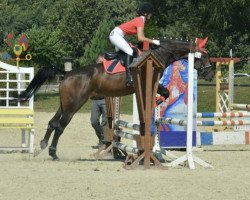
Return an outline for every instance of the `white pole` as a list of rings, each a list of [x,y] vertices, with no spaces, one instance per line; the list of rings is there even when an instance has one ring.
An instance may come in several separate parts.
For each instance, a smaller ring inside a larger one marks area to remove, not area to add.
[[[228,95],[229,93],[228,100],[228,105],[227,112],[230,112],[231,110],[231,104],[232,106],[234,99],[233,101],[234,97],[234,61],[232,60],[230,60],[229,64],[228,68],[229,66],[228,86],[229,84]]]
[[[193,131],[193,100],[194,102],[193,96],[194,92],[193,87],[194,83],[193,85],[194,75],[193,77],[194,71],[194,55],[193,53],[189,53],[188,56],[188,101],[187,120],[187,138],[186,151],[188,160],[188,164],[190,169],[195,169],[192,153],[192,149]]]
[[[140,125],[138,110],[137,102],[136,100],[136,96],[137,95],[133,94],[133,124],[138,124]],[[133,141],[132,145],[133,147],[137,147],[136,141]],[[139,134],[139,131],[133,130],[134,135],[135,134]]]

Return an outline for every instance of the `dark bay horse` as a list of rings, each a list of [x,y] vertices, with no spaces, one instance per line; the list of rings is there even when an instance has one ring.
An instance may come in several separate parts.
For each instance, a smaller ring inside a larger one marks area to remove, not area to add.
[[[47,147],[49,139],[53,131],[55,131],[49,151],[49,154],[54,161],[59,159],[56,153],[57,146],[59,138],[62,134],[65,128],[69,123],[74,115],[86,102],[90,98],[96,96],[102,96],[111,97],[128,95],[134,93],[134,89],[133,86],[127,86],[125,73],[120,73],[112,75],[105,72],[101,63],[98,63],[78,68],[66,73],[67,72],[54,68],[46,67],[39,70],[25,91],[22,92],[19,97],[19,101],[25,101],[32,97],[42,84],[47,80],[51,80],[57,75],[63,75],[64,77],[59,87],[60,101],[60,105],[54,117],[49,121],[46,133],[40,144],[41,150],[45,149]],[[187,58],[188,52],[199,52],[197,58],[195,58],[195,67],[198,71],[198,76],[207,80],[212,79],[213,73],[209,67],[210,65],[207,53],[204,48],[205,44],[204,40],[200,40],[198,44],[191,42],[179,40],[163,39],[159,47],[151,49],[152,53],[163,63],[167,66],[171,63],[182,58]]]

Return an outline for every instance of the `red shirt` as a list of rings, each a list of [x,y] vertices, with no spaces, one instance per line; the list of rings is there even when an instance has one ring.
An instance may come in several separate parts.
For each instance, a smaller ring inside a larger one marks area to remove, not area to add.
[[[127,22],[120,25],[119,27],[125,34],[126,35],[133,35],[137,34],[137,28],[140,27],[144,28],[144,19],[141,17],[137,17]]]

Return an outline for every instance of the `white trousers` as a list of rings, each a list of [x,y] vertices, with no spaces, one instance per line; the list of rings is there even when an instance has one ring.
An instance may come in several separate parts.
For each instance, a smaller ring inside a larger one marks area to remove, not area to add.
[[[129,45],[127,41],[125,40],[123,31],[118,27],[114,28],[111,32],[109,36],[109,38],[111,42],[116,48],[117,49],[118,49],[130,55],[131,57],[133,54],[133,50]]]

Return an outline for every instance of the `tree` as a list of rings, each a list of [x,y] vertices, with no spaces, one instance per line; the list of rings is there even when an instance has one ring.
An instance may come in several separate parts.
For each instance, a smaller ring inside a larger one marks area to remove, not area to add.
[[[94,36],[91,41],[91,42],[86,45],[84,54],[80,59],[79,61],[81,65],[85,65],[87,64],[94,63],[99,55],[104,53],[104,52],[112,49],[108,36],[110,31],[114,25],[114,23],[110,20],[104,19],[99,25],[99,26],[96,31]]]
[[[12,33],[15,35],[21,34],[21,33],[35,25],[40,26],[44,24],[43,16],[44,8],[42,3],[46,0],[43,0],[37,1],[31,4],[29,0],[21,0],[23,1],[14,0],[10,1],[6,0],[2,0],[0,4],[0,41],[2,41],[6,37],[8,33]],[[1,48],[1,44],[0,42],[0,46]]]
[[[33,66],[37,68],[39,68],[43,66],[50,66],[63,67],[63,57],[67,56],[66,52],[64,48],[64,44],[60,37],[62,33],[60,30],[56,29],[49,29],[46,27],[36,27],[36,26],[24,32],[28,38],[30,45],[29,51],[32,55],[32,59],[31,61]]]
[[[98,0],[87,0],[83,1],[73,0],[70,4],[67,11],[61,21],[58,27],[62,33],[61,37],[64,42],[65,46],[70,57],[77,59],[83,55],[85,50],[84,49],[85,45],[90,42],[100,21],[102,18],[103,13],[102,9],[98,7]]]

